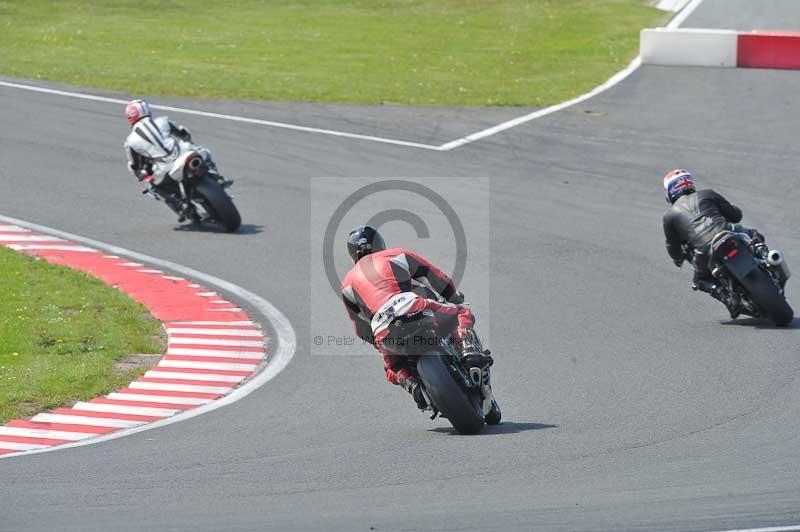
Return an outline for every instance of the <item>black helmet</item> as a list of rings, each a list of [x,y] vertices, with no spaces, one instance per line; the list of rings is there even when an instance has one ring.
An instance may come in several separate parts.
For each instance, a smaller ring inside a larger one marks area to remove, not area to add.
[[[349,254],[355,264],[363,257],[373,252],[385,250],[386,248],[384,240],[378,231],[370,226],[365,225],[356,227],[349,233],[347,246]]]

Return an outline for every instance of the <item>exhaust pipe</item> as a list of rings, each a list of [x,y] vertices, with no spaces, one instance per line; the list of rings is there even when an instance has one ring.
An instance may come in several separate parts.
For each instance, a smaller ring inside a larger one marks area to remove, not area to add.
[[[203,161],[201,156],[196,156],[191,158],[189,162],[189,166],[193,171],[198,169],[202,164]]]
[[[782,273],[785,279],[789,279],[791,275],[790,271],[786,263],[784,255],[778,250],[770,250],[767,257],[767,262],[770,267],[774,267],[779,269]]]

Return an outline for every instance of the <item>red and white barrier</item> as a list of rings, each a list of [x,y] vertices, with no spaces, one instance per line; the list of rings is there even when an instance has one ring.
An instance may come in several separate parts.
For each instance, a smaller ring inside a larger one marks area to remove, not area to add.
[[[640,53],[643,64],[674,66],[701,66],[786,69],[800,69],[800,33],[793,32],[761,31],[742,33],[730,30],[696,29],[677,29],[660,28],[641,30]]]
[[[757,31],[747,34],[740,34],[738,41],[738,67],[749,68],[800,69],[800,33],[792,32],[773,32]]]

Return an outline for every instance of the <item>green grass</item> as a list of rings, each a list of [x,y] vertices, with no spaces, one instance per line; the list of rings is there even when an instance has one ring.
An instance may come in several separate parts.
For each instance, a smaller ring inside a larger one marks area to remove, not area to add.
[[[162,353],[164,345],[161,324],[151,317],[143,306],[133,301],[126,295],[83,273],[37,260],[0,247],[0,423],[60,406],[71,401],[88,399],[124,386],[144,370],[115,371],[115,363],[128,355],[144,353]]]
[[[329,102],[496,105],[542,105],[555,103],[591,89],[627,64],[637,54],[639,29],[664,23],[667,15],[641,0],[281,0],[222,2],[215,0],[0,1],[0,73],[11,76],[43,79],[149,95]]]

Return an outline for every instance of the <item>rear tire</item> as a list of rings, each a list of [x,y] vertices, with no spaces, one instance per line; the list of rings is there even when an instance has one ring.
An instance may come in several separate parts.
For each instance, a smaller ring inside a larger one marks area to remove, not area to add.
[[[442,356],[437,353],[429,353],[419,357],[417,364],[417,370],[427,392],[435,406],[450,422],[457,431],[462,434],[476,434],[482,429],[484,422],[482,412],[478,404],[456,382],[446,366]]]
[[[212,212],[213,219],[228,232],[234,232],[241,226],[241,218],[239,213],[231,198],[217,182],[212,180],[207,177],[203,177],[196,185],[196,191],[204,197]]]
[[[779,291],[767,273],[760,269],[753,271],[751,275],[747,276],[742,283],[748,291],[753,302],[768,315],[773,322],[778,326],[785,326],[792,322],[793,318],[793,310]]]

